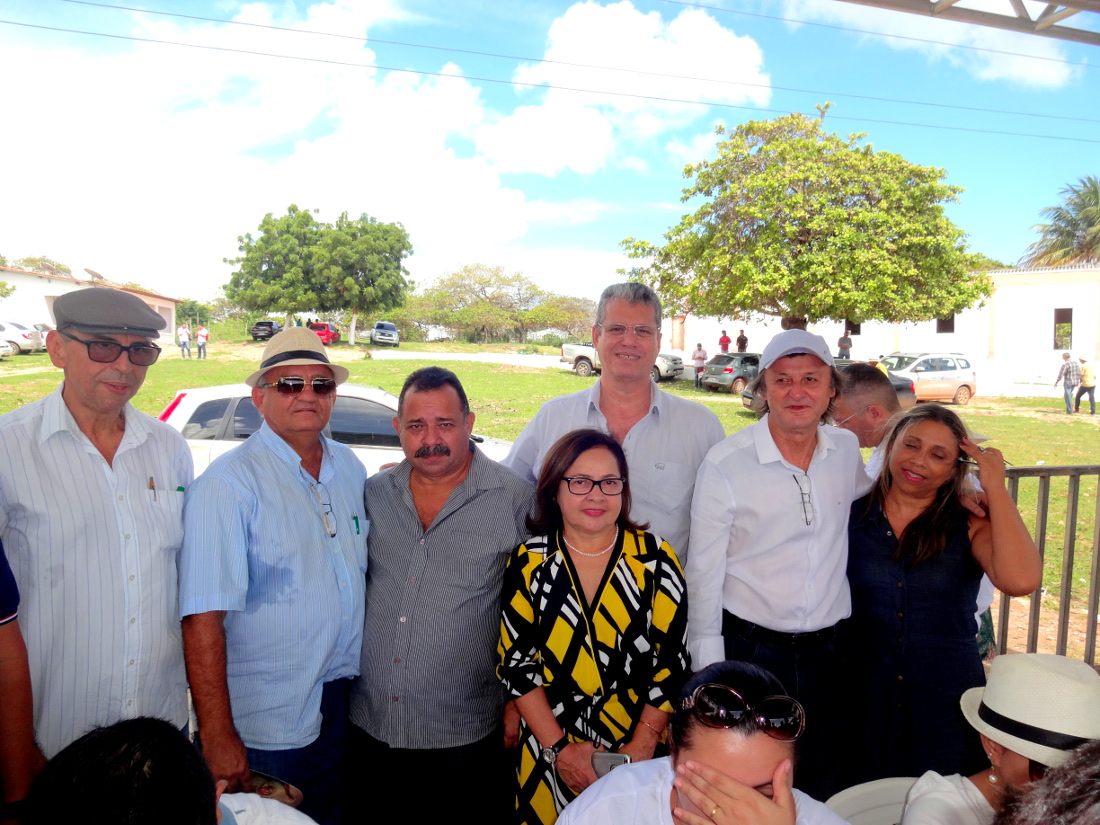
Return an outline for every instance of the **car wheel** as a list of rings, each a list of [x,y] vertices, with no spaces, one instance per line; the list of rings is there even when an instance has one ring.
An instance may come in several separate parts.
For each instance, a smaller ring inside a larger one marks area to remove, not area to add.
[[[575,363],[575,371],[577,375],[583,378],[590,377],[594,372],[592,363],[586,359],[581,358]]]
[[[739,395],[743,392],[746,386],[746,381],[742,378],[737,378],[731,383],[730,391],[732,394]]]
[[[9,345],[11,346],[13,355],[19,355],[23,354],[23,350],[21,348],[17,343],[13,341],[8,341]]]
[[[658,368],[655,366],[651,368],[651,377],[654,383],[659,383],[661,380],[661,374]]]
[[[971,391],[966,385],[958,387],[954,397],[954,403],[957,405],[967,405],[971,399],[972,396]]]

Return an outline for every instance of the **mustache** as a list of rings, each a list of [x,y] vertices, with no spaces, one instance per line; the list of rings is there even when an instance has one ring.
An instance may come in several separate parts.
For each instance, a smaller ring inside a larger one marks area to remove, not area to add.
[[[426,445],[417,449],[413,456],[417,458],[436,455],[451,456],[451,450],[444,443],[431,446]]]

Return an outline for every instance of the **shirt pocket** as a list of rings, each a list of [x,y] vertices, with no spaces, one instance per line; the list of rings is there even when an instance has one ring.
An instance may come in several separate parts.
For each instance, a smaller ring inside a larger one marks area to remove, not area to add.
[[[162,491],[158,490],[155,497],[151,495],[148,505],[154,535],[150,539],[165,551],[178,552],[182,544],[183,534],[183,524],[182,520],[184,493],[176,490]]]

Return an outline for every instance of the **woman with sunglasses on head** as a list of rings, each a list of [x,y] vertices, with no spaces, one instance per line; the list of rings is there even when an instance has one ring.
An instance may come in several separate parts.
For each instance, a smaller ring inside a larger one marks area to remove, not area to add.
[[[938,404],[923,404],[898,417],[886,438],[884,466],[871,493],[851,505],[848,572],[853,601],[851,624],[853,695],[862,711],[852,721],[857,727],[852,742],[853,782],[892,776],[915,776],[927,771],[971,773],[983,764],[982,754],[958,709],[958,698],[965,690],[985,684],[974,624],[974,606],[983,571],[1000,591],[1016,597],[1033,591],[1040,583],[1041,565],[1038,552],[1005,486],[1005,462],[999,450],[975,446],[957,414]],[[976,465],[987,500],[988,516],[980,518],[965,510],[959,498],[969,467]]]
[[[771,673],[750,663],[727,661],[714,664],[694,676],[683,689],[669,725],[670,757],[619,767],[564,810],[559,825],[755,825],[759,823],[796,823],[800,825],[840,825],[843,821],[821,803],[792,787],[795,744],[805,728],[804,711]]]
[[[1048,769],[1066,763],[1074,749],[1087,744],[1100,745],[1100,676],[1086,663],[1053,654],[1014,654],[997,657],[992,663],[987,687],[968,690],[958,703],[984,751],[990,766],[968,777],[927,772],[910,789],[901,825],[988,825],[1022,789],[1042,778]]]
[[[636,762],[651,759],[687,673],[685,584],[679,562],[669,545],[630,520],[630,491],[625,455],[616,440],[595,429],[582,429],[564,435],[548,452],[536,488],[536,512],[526,522],[534,537],[514,551],[505,575],[499,674],[522,716],[521,742],[516,799],[517,821],[534,825],[553,823],[564,806],[596,780],[593,753],[614,750]]]

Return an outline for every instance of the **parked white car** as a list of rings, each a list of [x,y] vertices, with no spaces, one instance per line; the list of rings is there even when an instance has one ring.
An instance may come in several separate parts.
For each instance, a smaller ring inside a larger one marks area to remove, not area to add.
[[[14,354],[27,353],[45,349],[45,336],[36,326],[3,320],[0,324],[0,338],[10,344]]]
[[[197,475],[204,471],[212,461],[241,443],[261,426],[262,419],[251,398],[251,388],[243,383],[181,390],[158,417],[182,433],[190,446]],[[380,388],[347,383],[338,387],[334,408],[325,435],[350,447],[364,465],[370,475],[377,473],[382,465],[402,461],[403,455],[392,421],[397,411],[398,397]],[[475,442],[488,457],[498,461],[503,460],[510,450],[511,442],[485,436],[473,435]]]
[[[4,341],[0,341],[0,358],[8,357],[14,354],[14,351],[12,347],[8,342]]]

